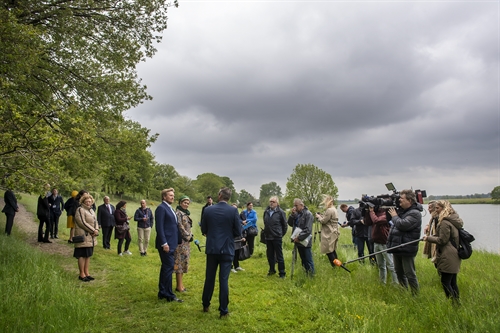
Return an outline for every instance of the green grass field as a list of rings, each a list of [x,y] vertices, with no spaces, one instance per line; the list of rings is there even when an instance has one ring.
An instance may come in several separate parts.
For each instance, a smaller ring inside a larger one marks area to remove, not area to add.
[[[419,253],[416,261],[417,273],[421,287],[420,294],[416,297],[396,286],[378,284],[378,269],[368,264],[350,263],[351,274],[339,268],[332,269],[324,255],[320,255],[318,241],[314,246],[314,259],[317,273],[314,278],[307,278],[300,268],[296,270],[294,280],[290,279],[290,270],[292,245],[286,241],[284,250],[288,276],[285,280],[266,276],[268,269],[264,245],[257,242],[254,256],[240,264],[246,271],[230,275],[230,317],[221,321],[218,316],[218,288],[216,287],[210,313],[202,313],[201,296],[204,280],[205,256],[192,244],[190,269],[183,279],[188,292],[178,296],[185,300],[181,305],[159,301],[157,295],[160,260],[153,247],[155,235],[154,231],[147,257],[138,256],[137,234],[132,221],[132,256],[119,257],[116,252],[117,241],[112,241],[112,251],[105,251],[100,243],[95,249],[89,272],[97,279],[89,284],[77,280],[78,270],[76,260],[70,256],[43,253],[25,243],[26,236],[15,227],[12,237],[0,236],[0,292],[3,297],[0,307],[0,331],[5,332],[234,332],[477,332],[498,332],[500,328],[498,312],[500,305],[500,255],[475,251],[470,260],[463,261],[458,280],[461,296],[461,307],[456,308],[446,299],[434,266]],[[357,256],[351,243],[350,231],[343,228],[338,251],[340,259],[345,262]],[[195,237],[204,245],[198,224],[202,205],[194,204],[191,208]],[[25,195],[22,201],[33,212],[34,198]],[[139,203],[128,202],[128,215],[133,214]],[[0,228],[5,228],[5,216],[0,216]],[[67,229],[63,229],[62,239],[68,238]],[[263,210],[257,209],[260,219]]]

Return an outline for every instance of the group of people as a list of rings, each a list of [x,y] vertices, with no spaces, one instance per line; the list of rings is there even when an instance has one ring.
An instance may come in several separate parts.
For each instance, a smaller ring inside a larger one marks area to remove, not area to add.
[[[443,288],[447,297],[458,303],[459,297],[459,292],[457,284],[457,275],[460,269],[461,260],[458,254],[457,244],[459,244],[459,229],[463,228],[463,222],[447,200],[429,201],[428,208],[431,218],[430,222],[424,229],[424,237],[421,236],[422,216],[423,206],[417,202],[415,192],[411,190],[402,190],[399,195],[399,209],[392,207],[386,210],[378,207],[369,207],[367,211],[343,204],[339,207],[346,215],[347,223],[343,223],[341,227],[352,226],[354,241],[358,249],[359,258],[364,258],[364,244],[368,244],[369,254],[373,254],[374,260],[379,269],[379,276],[381,283],[386,284],[388,272],[391,276],[393,285],[398,283],[405,288],[410,288],[413,294],[419,294],[419,285],[415,265],[415,258],[418,252],[420,241],[425,241],[424,254],[431,258],[440,276]]]
[[[372,243],[373,248],[369,251],[379,269],[380,282],[386,284],[388,272],[393,283],[397,283],[417,294],[419,289],[415,266],[415,258],[419,248],[418,241],[425,241],[424,254],[431,258],[438,271],[446,296],[458,302],[459,296],[457,281],[461,260],[458,256],[459,229],[463,227],[463,222],[448,201],[431,201],[428,208],[432,218],[424,230],[425,235],[421,237],[422,205],[417,202],[413,190],[402,190],[399,199],[399,208],[380,209],[372,207],[365,211],[342,204],[340,208],[346,215],[347,223],[339,224],[334,198],[325,194],[322,205],[324,213],[311,213],[301,199],[295,198],[288,218],[279,205],[278,197],[271,197],[263,215],[264,228],[260,240],[266,243],[266,255],[269,267],[268,277],[278,273],[280,278],[286,278],[286,272],[283,251],[283,237],[287,234],[288,225],[292,228],[292,241],[306,273],[312,277],[315,273],[312,248],[313,225],[315,217],[321,225],[321,253],[325,254],[332,267],[336,267],[339,226],[364,229],[358,233],[354,231],[353,236],[357,237],[358,257],[363,257],[364,244]],[[37,214],[40,220],[39,241],[48,242],[48,236],[57,237],[57,222],[63,207],[68,213],[68,226],[72,226],[70,240],[75,246],[74,257],[78,259],[79,279],[86,282],[94,280],[89,271],[89,261],[101,229],[103,236],[103,247],[108,250],[113,229],[118,240],[118,255],[132,254],[129,250],[131,239],[129,222],[132,218],[126,212],[126,201],[121,201],[114,207],[107,196],[103,198],[104,203],[96,209],[93,197],[85,191],[73,192],[71,197],[65,204],[55,188],[39,196]],[[200,225],[202,233],[206,238],[205,252],[207,256],[205,279],[202,297],[203,311],[209,312],[217,270],[219,269],[219,310],[221,318],[228,316],[229,291],[228,282],[231,269],[235,272],[242,269],[237,260],[238,243],[246,242],[252,255],[254,248],[254,234],[250,230],[257,227],[257,215],[250,201],[240,214],[236,206],[228,204],[231,194],[230,188],[222,188],[218,194],[218,203],[214,204],[211,197],[207,197],[207,204],[203,207]],[[162,203],[157,207],[154,214],[143,199],[133,217],[137,224],[139,250],[142,256],[146,256],[152,227],[156,226],[156,248],[159,252],[161,263],[158,298],[171,302],[184,302],[173,293],[172,278],[176,273],[176,292],[186,292],[182,277],[188,271],[190,255],[190,243],[193,239],[189,197],[182,196],[174,210],[175,189],[169,188],[161,192]],[[13,216],[19,209],[12,191],[7,191],[4,197],[6,205],[3,210],[7,217],[6,233],[10,234]],[[48,225],[42,238],[42,224]],[[121,252],[124,239],[126,248]]]

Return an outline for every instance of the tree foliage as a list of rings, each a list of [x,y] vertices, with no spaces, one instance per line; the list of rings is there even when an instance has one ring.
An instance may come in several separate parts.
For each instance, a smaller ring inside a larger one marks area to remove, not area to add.
[[[0,175],[8,185],[15,185],[18,190],[33,190],[45,182],[76,183],[73,165],[67,159],[82,161],[92,160],[97,178],[112,180],[111,170],[122,166],[111,165],[120,159],[114,153],[123,153],[123,149],[116,149],[115,136],[118,132],[120,142],[130,141],[123,129],[127,127],[132,133],[145,131],[123,119],[123,112],[150,98],[137,76],[136,65],[155,53],[154,43],[159,42],[161,33],[167,26],[167,8],[172,5],[161,0],[114,1],[66,0],[55,1],[43,0],[3,0],[0,9],[0,109]],[[124,188],[142,191],[144,186],[133,180],[133,173],[126,176],[123,172],[117,179],[125,179]],[[139,164],[149,163],[150,157],[144,153]],[[87,178],[85,169],[82,175],[78,175],[80,179]]]
[[[496,186],[492,191],[491,194],[491,198],[497,202],[497,203],[500,202],[500,186]]]
[[[260,190],[259,199],[261,206],[266,207],[271,196],[276,196],[279,198],[283,197],[282,196],[282,194],[281,187],[275,182],[269,182],[271,183],[263,184],[261,185]]]
[[[246,204],[249,202],[255,203],[256,202],[256,198],[251,194],[244,189],[242,189],[239,194],[239,207],[246,207]]]
[[[322,194],[330,195],[336,198],[338,193],[338,190],[330,174],[317,167],[312,164],[298,164],[294,169],[291,175],[287,178],[286,191],[286,200],[288,204],[291,204],[294,198],[300,198],[307,205],[318,207],[322,200]]]

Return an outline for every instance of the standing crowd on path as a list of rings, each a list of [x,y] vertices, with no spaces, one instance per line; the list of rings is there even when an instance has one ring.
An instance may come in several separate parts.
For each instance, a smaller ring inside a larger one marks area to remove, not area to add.
[[[398,284],[418,296],[420,287],[415,263],[420,241],[425,241],[424,254],[436,267],[446,296],[459,305],[459,291],[457,279],[462,259],[458,256],[459,232],[464,223],[448,201],[430,201],[428,207],[431,217],[421,238],[423,208],[413,190],[402,190],[396,206],[384,207],[373,206],[356,208],[343,204],[339,207],[346,215],[346,222],[340,224],[334,198],[324,194],[321,206],[325,211],[313,214],[300,198],[295,198],[289,215],[280,207],[278,196],[271,197],[262,217],[264,228],[261,232],[260,242],[265,243],[269,277],[277,274],[281,279],[287,276],[283,252],[283,242],[290,226],[294,253],[298,253],[304,273],[312,278],[316,273],[312,249],[315,218],[321,227],[320,251],[335,270],[339,261],[337,248],[340,235],[339,226],[352,228],[353,242],[356,246],[360,264],[366,256],[379,269],[379,282],[385,285],[390,277],[391,284]],[[193,223],[189,209],[191,199],[182,195],[174,209],[175,192],[172,187],[161,192],[161,203],[154,212],[147,206],[146,200],[142,200],[133,216],[127,214],[127,202],[123,200],[113,207],[108,196],[103,197],[103,203],[96,208],[94,198],[84,190],[71,192],[71,197],[65,202],[57,189],[46,184],[37,199],[38,242],[51,243],[50,239],[59,238],[59,220],[63,210],[67,212],[67,227],[71,229],[68,241],[74,245],[74,256],[78,262],[78,279],[86,283],[95,279],[90,273],[90,261],[101,232],[103,248],[109,251],[112,233],[118,241],[117,252],[118,256],[132,255],[131,248],[130,220],[137,222],[138,245],[140,256],[147,256],[152,227],[156,230],[155,247],[158,251],[161,264],[158,287],[158,299],[182,304],[181,294],[188,291],[183,282],[183,276],[189,271],[190,249],[194,237],[192,231]],[[246,208],[239,212],[237,206],[228,203],[232,193],[228,187],[219,191],[216,204],[209,195],[200,219],[201,232],[205,238],[206,270],[202,298],[203,311],[209,313],[218,270],[219,288],[219,314],[222,319],[229,315],[229,279],[231,272],[244,271],[239,262],[247,258],[241,255],[242,250],[248,251],[248,257],[253,256],[255,238],[258,234],[258,218],[252,202],[246,202]],[[15,193],[9,188],[4,195],[5,205],[2,210],[6,217],[5,235],[11,235],[15,215],[19,210]],[[173,273],[176,277],[175,292],[173,286]],[[365,244],[368,249],[368,256],[364,254]]]

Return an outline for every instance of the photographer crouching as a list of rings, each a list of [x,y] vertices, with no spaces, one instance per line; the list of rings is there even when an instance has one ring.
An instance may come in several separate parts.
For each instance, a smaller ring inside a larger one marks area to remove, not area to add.
[[[389,208],[388,212],[392,218],[393,225],[390,231],[387,242],[387,249],[414,241],[412,243],[389,251],[388,252],[393,254],[394,263],[394,267],[398,278],[399,284],[407,289],[409,284],[414,295],[418,294],[419,286],[415,268],[415,258],[418,251],[419,243],[415,241],[420,239],[422,218],[421,214],[423,207],[416,200],[416,195],[414,191],[407,189],[401,191],[399,201],[400,207],[398,211],[393,207]]]

